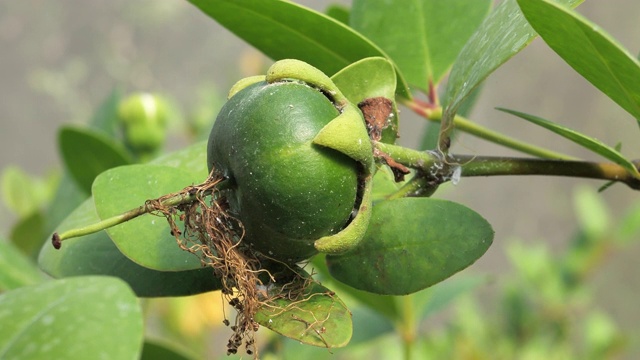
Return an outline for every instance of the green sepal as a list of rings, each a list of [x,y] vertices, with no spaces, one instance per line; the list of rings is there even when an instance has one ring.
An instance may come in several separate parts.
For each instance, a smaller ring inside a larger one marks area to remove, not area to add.
[[[356,247],[364,237],[370,222],[373,204],[372,201],[373,175],[371,174],[365,178],[363,197],[355,217],[344,229],[336,234],[322,237],[314,242],[314,246],[319,252],[332,255],[337,255],[342,254]]]
[[[322,128],[313,140],[314,144],[321,145],[333,149],[342,153],[363,164],[366,169],[370,169],[373,162],[373,148],[363,119],[359,110],[353,105],[349,103],[344,109],[342,113]]]
[[[257,76],[252,76],[244,78],[236,82],[231,88],[226,98],[229,99],[237,93],[247,87],[256,83],[265,81],[266,77],[263,75],[255,75]]]
[[[337,87],[330,78],[320,70],[313,66],[305,62],[294,59],[285,59],[276,62],[267,70],[266,81],[270,83],[286,80],[296,80],[301,81],[330,95],[337,103],[336,105],[340,106],[346,102],[346,98],[340,92]]]
[[[395,91],[397,84],[397,75],[393,64],[385,58],[381,57],[368,57],[353,63],[342,69],[331,77],[332,81],[350,102],[359,106],[364,101],[368,99],[382,97],[388,100],[392,103],[392,114],[389,116],[387,125],[383,127],[380,141],[393,144],[395,143],[398,136],[398,113],[397,104],[395,100]]]

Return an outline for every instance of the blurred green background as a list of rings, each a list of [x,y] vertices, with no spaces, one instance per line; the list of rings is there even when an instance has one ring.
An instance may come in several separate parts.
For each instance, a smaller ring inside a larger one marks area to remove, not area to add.
[[[169,95],[186,116],[207,97],[223,96],[236,79],[262,72],[269,61],[185,1],[119,0],[98,2],[63,0],[56,1],[0,0],[0,170],[14,163],[36,177],[61,167],[56,145],[56,129],[64,123],[85,123],[95,107],[117,86],[126,92],[147,90]],[[538,115],[576,129],[612,145],[621,141],[623,153],[640,158],[637,124],[631,117],[575,73],[540,40],[535,42],[498,70],[488,79],[471,119],[486,126],[523,140],[544,145],[565,153],[592,158],[590,154],[553,134],[493,109],[500,106]],[[580,184],[596,189],[602,184],[593,181],[542,177],[519,178],[496,177],[467,179],[437,194],[467,205],[486,217],[496,230],[495,244],[471,271],[495,275],[496,283],[510,270],[503,247],[513,239],[521,239],[527,243],[545,242],[558,251],[566,246],[577,226],[573,197],[576,186]],[[637,267],[640,245],[634,244],[623,253],[614,253],[601,272],[594,276],[597,302],[625,330],[638,330],[640,311],[636,311],[640,284]],[[600,25],[634,53],[640,52],[640,3],[636,0],[585,1],[577,10]],[[614,218],[640,200],[639,194],[617,184],[602,194]],[[483,155],[515,155],[511,151],[462,135],[454,145],[454,152]],[[415,146],[424,123],[406,110],[402,114],[401,143]],[[15,216],[0,204],[0,236],[6,236]],[[170,138],[170,148],[178,149],[187,143],[187,136],[177,128]],[[301,3],[319,10],[334,2],[308,0]],[[483,292],[491,293],[495,284],[484,287]]]

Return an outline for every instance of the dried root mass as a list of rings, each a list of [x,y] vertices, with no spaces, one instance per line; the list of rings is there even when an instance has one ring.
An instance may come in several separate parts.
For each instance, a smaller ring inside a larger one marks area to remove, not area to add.
[[[275,299],[299,299],[308,285],[309,278],[303,279],[293,271],[286,271],[287,279],[276,279],[270,271],[265,269],[265,263],[269,264],[271,268],[289,268],[254,251],[242,242],[244,234],[242,223],[230,214],[227,201],[217,188],[224,179],[213,171],[204,183],[187,187],[180,192],[166,195],[157,199],[147,201],[146,205],[153,213],[164,216],[167,220],[180,248],[198,256],[204,266],[211,267],[216,277],[221,281],[224,300],[236,310],[237,315],[233,324],[226,319],[224,323],[232,329],[233,333],[227,345],[227,354],[235,354],[243,344],[247,353],[257,357],[254,335],[259,326],[253,317],[261,306],[272,307]],[[164,205],[166,199],[180,196],[190,200],[173,207]]]

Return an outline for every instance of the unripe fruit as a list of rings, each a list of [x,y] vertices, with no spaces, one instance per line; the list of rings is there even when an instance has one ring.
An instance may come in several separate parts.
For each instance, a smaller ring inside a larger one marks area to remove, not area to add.
[[[166,139],[167,131],[167,119],[168,115],[167,106],[162,98],[156,95],[148,93],[136,93],[123,100],[118,107],[118,118],[123,127],[125,141],[130,148],[136,152],[143,153],[150,153],[155,151],[161,147]]]
[[[270,83],[262,81],[247,86],[235,93],[221,110],[211,131],[208,146],[208,167],[229,179],[233,185],[222,194],[228,199],[231,213],[241,221],[245,230],[244,242],[268,257],[289,262],[305,259],[316,253],[314,241],[324,236],[339,233],[348,222],[356,204],[359,184],[359,162],[334,149],[314,144],[313,140],[321,129],[340,114],[336,106],[324,93],[313,87],[297,81],[282,81]]]

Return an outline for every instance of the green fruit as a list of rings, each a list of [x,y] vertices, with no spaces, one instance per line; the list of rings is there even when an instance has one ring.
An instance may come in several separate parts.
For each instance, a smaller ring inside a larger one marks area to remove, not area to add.
[[[167,122],[167,107],[164,100],[159,96],[149,93],[135,93],[122,100],[118,107],[118,117],[121,122],[126,125],[143,124],[154,126],[165,127]]]
[[[151,153],[159,149],[164,144],[166,137],[166,129],[156,126],[149,126],[142,124],[131,124],[126,131],[126,138],[127,144],[133,148],[138,152],[146,153],[147,152]]]
[[[229,202],[230,212],[241,221],[245,229],[243,241],[266,256],[289,262],[303,260],[315,254],[314,240],[340,232],[348,222],[356,205],[359,182],[359,162],[339,151],[313,143],[314,138],[326,125],[341,114],[336,105],[320,90],[298,81],[279,81],[271,83],[251,81],[243,88],[234,90],[230,99],[221,110],[211,131],[208,146],[208,167],[229,179],[233,185],[223,192]]]
[[[156,95],[148,93],[135,93],[122,101],[118,107],[118,118],[123,127],[123,131],[126,144],[133,150],[138,153],[152,153],[159,149],[164,143],[167,135],[167,122],[168,115],[167,106],[164,100],[160,97]]]

